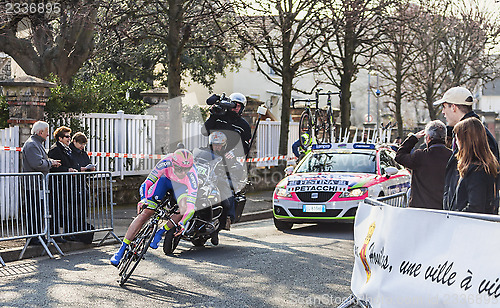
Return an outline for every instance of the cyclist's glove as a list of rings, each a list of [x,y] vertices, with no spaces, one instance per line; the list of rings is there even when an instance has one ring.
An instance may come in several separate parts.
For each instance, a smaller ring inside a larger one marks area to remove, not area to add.
[[[175,232],[174,236],[184,235],[185,229],[185,227],[183,223],[181,222],[179,222],[176,228],[176,232]]]

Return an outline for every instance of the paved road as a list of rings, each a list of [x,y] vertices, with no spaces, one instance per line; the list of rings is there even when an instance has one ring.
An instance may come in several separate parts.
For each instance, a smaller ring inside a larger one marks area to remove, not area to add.
[[[221,244],[217,247],[194,248],[189,242],[181,242],[173,257],[166,257],[160,250],[148,252],[147,259],[143,261],[124,288],[118,286],[115,268],[109,265],[108,258],[117,249],[117,245],[104,246],[90,250],[74,252],[60,259],[41,258],[12,262],[6,268],[0,268],[0,306],[23,307],[44,306],[131,307],[248,307],[333,306],[350,293],[349,284],[353,261],[352,253],[353,247],[352,227],[347,225],[302,225],[286,233],[275,230],[271,219],[238,224],[231,231],[221,234]]]

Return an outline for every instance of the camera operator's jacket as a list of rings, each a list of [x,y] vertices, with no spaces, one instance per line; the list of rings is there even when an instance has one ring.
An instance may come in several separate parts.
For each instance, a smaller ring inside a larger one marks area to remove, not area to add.
[[[248,122],[235,112],[231,111],[228,111],[223,114],[211,114],[202,127],[202,134],[206,136],[215,131],[221,131],[228,137],[226,152],[234,149],[237,151],[236,156],[243,156],[242,153],[238,153],[241,149],[237,148],[237,145],[241,142],[245,156],[249,151],[251,135],[251,130]]]

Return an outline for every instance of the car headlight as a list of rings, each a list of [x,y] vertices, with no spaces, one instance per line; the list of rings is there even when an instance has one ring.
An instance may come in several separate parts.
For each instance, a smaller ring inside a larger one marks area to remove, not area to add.
[[[368,188],[364,187],[359,187],[361,188],[356,188],[348,190],[349,191],[343,192],[340,196],[340,198],[347,198],[356,197],[360,197],[365,194],[368,190]]]
[[[279,197],[288,198],[292,198],[292,196],[290,192],[287,192],[286,187],[277,187],[276,190],[276,195]]]

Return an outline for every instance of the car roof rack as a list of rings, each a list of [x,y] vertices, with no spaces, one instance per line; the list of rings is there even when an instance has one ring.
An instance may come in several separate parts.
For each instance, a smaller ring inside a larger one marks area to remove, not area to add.
[[[313,144],[311,148],[314,151],[322,150],[339,149],[376,149],[377,145],[373,143],[363,143],[357,142],[355,143],[329,143]]]

